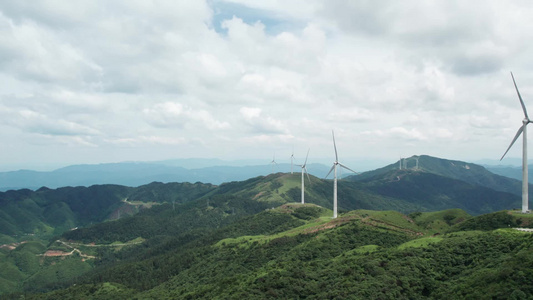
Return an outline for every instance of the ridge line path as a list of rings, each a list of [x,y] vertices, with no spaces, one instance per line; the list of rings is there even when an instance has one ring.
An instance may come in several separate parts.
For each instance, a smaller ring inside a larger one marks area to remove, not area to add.
[[[83,259],[94,259],[98,257],[93,256],[82,253],[79,249],[75,248],[73,245],[77,246],[96,247],[116,247],[132,245],[139,244],[144,241],[133,242],[129,243],[120,243],[104,245],[88,244],[77,243],[67,242],[60,240],[55,241],[73,250],[70,252],[66,252],[59,250],[48,250],[43,254],[37,254],[37,256],[44,256],[48,257],[55,256],[68,256],[73,255],[76,251]]]
[[[514,228],[514,229],[525,232],[533,232],[533,228]]]
[[[74,254],[74,252],[77,252],[82,258],[87,259],[95,259],[96,257],[97,256],[86,255],[88,254],[83,254],[79,249],[75,248],[68,244],[60,240],[55,241],[61,243],[67,247],[71,248],[73,250],[70,252],[66,252],[58,250],[48,250],[43,254],[37,254],[37,256],[69,256]]]

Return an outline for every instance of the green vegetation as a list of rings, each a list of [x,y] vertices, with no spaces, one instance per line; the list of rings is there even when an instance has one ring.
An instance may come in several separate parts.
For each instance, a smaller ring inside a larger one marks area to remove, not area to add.
[[[118,218],[118,211],[122,212],[121,218],[136,213],[140,210],[128,209],[129,204],[123,202],[124,198],[137,203],[173,203],[182,204],[196,199],[214,190],[214,186],[210,184],[170,183],[166,184],[158,183],[153,183],[135,188],[115,185],[97,185],[89,187],[67,187],[56,189],[42,188],[36,191],[27,190],[9,191],[0,193],[0,242],[8,243],[14,240],[27,240],[27,235],[33,235],[43,239],[47,239],[71,229]]]
[[[427,172],[390,170],[361,181],[339,180],[339,196],[340,218],[332,219],[331,203],[332,181],[312,177],[306,188],[306,205],[300,204],[300,174],[277,174],[214,186],[197,183],[172,184],[154,183],[136,188],[109,185],[71,188],[10,191],[0,194],[0,240],[8,244],[0,248],[0,295],[10,298],[43,299],[72,298],[95,299],[228,299],[307,298],[316,299],[351,298],[372,299],[529,298],[533,297],[533,284],[528,280],[533,274],[533,235],[511,228],[532,226],[533,217],[506,211],[493,212],[503,207],[510,207],[518,200],[516,196]],[[467,169],[464,165],[459,169],[449,171],[457,176],[466,176],[463,170],[481,171],[474,167]]]
[[[479,216],[469,219],[464,222],[460,223],[453,227],[450,231],[461,231],[478,230],[487,231],[496,229],[501,228],[507,228],[518,227],[522,223],[520,219],[506,211],[503,211]]]
[[[235,221],[204,229],[203,233],[195,236],[161,237],[146,239],[143,243],[117,250],[112,247],[98,247],[99,257],[92,268],[74,257],[46,264],[21,287],[30,293],[54,289],[46,294],[25,295],[27,299],[46,299],[75,297],[101,299],[117,299],[256,298],[308,298],[317,299],[351,297],[376,299],[449,298],[502,298],[512,294],[527,297],[533,296],[533,285],[526,279],[533,275],[533,235],[510,229],[466,231],[457,228],[470,220],[484,220],[480,224],[492,224],[484,219],[500,219],[500,213],[470,218],[461,210],[451,210],[431,213],[413,213],[411,217],[392,211],[357,210],[342,215],[337,220],[327,217],[331,212],[326,209],[310,204],[303,205],[295,203],[281,206],[242,217]],[[248,202],[242,199],[212,196],[211,209],[203,208],[207,212],[216,211],[228,203],[246,205],[259,202]],[[435,224],[437,220],[447,225],[446,229],[460,230],[438,236],[429,236],[435,228],[427,228],[428,224]],[[39,252],[44,250],[44,246],[37,243],[29,244],[16,250]],[[133,218],[159,218],[167,210],[174,211],[169,207],[152,215],[144,212]],[[203,201],[192,202],[189,208],[192,212],[204,205]],[[11,269],[12,277],[24,278],[17,269]],[[1,281],[2,287],[8,289],[9,282]],[[103,224],[118,226],[120,221]]]
[[[429,237],[425,238],[421,238],[407,242],[399,246],[398,249],[403,250],[412,247],[426,247],[429,245],[433,243],[437,243],[443,240],[443,238],[439,237]]]

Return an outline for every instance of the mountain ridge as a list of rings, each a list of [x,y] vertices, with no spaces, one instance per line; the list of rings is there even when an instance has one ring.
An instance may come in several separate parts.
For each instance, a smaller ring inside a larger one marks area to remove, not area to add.
[[[109,184],[116,184],[134,187],[156,181],[161,182],[199,182],[217,184],[225,182],[245,180],[252,177],[267,175],[273,171],[290,172],[291,164],[278,164],[274,168],[268,164],[249,166],[213,166],[189,169],[179,166],[167,165],[160,163],[126,162],[128,163],[115,163],[92,165],[73,165],[47,172],[26,170],[0,172],[0,190],[18,189],[27,188],[35,190],[41,187],[57,188],[65,186],[85,186]],[[328,169],[325,165],[313,163],[307,165],[308,173],[320,176],[327,173]]]

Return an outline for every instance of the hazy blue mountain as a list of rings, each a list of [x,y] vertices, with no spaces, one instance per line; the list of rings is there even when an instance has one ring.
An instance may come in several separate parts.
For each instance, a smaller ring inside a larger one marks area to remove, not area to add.
[[[522,181],[522,167],[520,166],[511,166],[509,165],[505,166],[501,166],[485,165],[486,169],[493,173]],[[529,182],[533,182],[533,166],[529,164],[528,171]]]
[[[208,160],[199,163],[203,160],[194,160],[154,162],[149,163],[139,162],[131,162],[90,165],[74,165],[47,172],[24,170],[0,173],[0,190],[18,189],[27,188],[35,190],[43,186],[54,188],[66,186],[89,186],[97,184],[116,184],[134,187],[156,181],[163,182],[198,182],[216,184],[233,181],[241,181],[253,177],[270,174],[272,172],[290,172],[291,164],[279,164],[272,166],[268,164],[248,166],[226,166],[222,165],[216,166],[192,168],[190,169],[175,165],[180,163],[189,167],[206,165],[216,163],[224,163],[224,161]],[[308,164],[308,173],[321,177],[325,176],[329,170],[327,166],[319,164]],[[300,168],[294,165],[292,170],[299,172]]]

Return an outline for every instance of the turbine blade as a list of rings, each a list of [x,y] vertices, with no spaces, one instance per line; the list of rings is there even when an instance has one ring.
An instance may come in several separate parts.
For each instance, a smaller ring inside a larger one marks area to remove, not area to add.
[[[333,141],[334,145],[336,160],[335,159],[336,163],[338,161],[338,157],[336,145],[334,135],[333,129],[332,131]]]
[[[303,165],[305,168],[306,164],[308,157],[310,149],[308,149],[308,150],[305,161]]]
[[[529,119],[526,108],[520,93],[519,91],[516,83],[512,71],[511,74],[515,88],[521,104],[524,114],[527,120],[529,121]]]
[[[306,168],[304,166],[304,170],[307,176],[309,182],[311,185],[311,181],[308,173]]]
[[[326,179],[334,169],[335,167],[335,166],[334,164],[328,173],[325,177]]]
[[[356,174],[360,174],[359,173],[342,164],[340,162],[339,164],[340,166]]]
[[[504,158],[507,153],[513,145],[520,135],[522,133],[523,129],[524,126],[528,126],[527,125],[526,123],[525,125],[521,126],[517,132],[514,138],[509,146],[501,158],[500,161]]]

